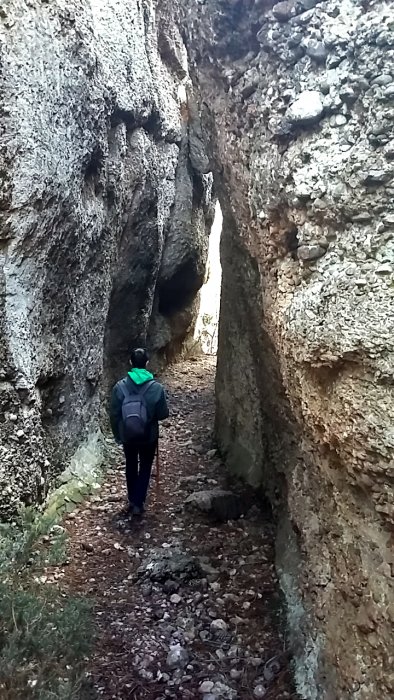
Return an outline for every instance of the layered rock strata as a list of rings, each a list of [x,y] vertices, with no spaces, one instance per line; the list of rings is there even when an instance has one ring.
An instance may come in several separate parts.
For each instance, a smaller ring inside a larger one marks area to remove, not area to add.
[[[277,557],[285,597],[299,693],[310,700],[387,700],[392,695],[392,552],[389,539],[393,521],[393,468],[394,208],[394,110],[394,15],[392,6],[382,2],[290,0],[273,5],[263,0],[216,0],[196,3],[183,0],[192,70],[200,95],[202,120],[224,218],[222,246],[223,283],[217,383],[217,437],[231,467],[255,485],[263,485],[275,507],[279,525]]]
[[[109,0],[105,2],[24,0],[5,0],[0,7],[0,243],[1,272],[0,351],[0,514],[11,514],[20,502],[28,503],[42,499],[52,478],[91,435],[83,460],[98,458],[94,436],[99,424],[100,386],[123,372],[129,345],[144,342],[156,311],[169,326],[174,325],[179,346],[191,325],[193,296],[202,281],[210,218],[209,175],[204,175],[197,158],[190,155],[198,143],[198,124],[194,125],[186,94],[188,80],[185,48],[168,9],[147,0]],[[150,336],[156,350],[162,352],[172,342],[171,327],[164,337]]]

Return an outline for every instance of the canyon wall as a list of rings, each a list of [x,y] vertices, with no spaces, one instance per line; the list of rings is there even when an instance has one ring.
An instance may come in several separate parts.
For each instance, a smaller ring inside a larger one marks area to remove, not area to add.
[[[222,242],[223,282],[217,382],[217,438],[231,468],[268,492],[278,519],[277,563],[287,604],[290,642],[295,657],[296,681],[301,697],[313,700],[383,700],[392,697],[392,552],[389,535],[393,524],[392,480],[393,467],[394,219],[394,107],[394,15],[392,2],[286,0],[275,5],[264,0],[182,0],[192,74],[198,88],[202,123],[224,219]]]
[[[210,219],[210,181],[201,146],[198,117],[185,92],[188,83],[186,52],[169,10],[148,0],[50,0],[3,0],[0,9],[0,361],[0,513],[9,516],[21,502],[31,503],[43,498],[51,480],[90,438],[91,460],[99,459],[97,436],[100,414],[100,389],[125,372],[129,346],[149,340],[158,355],[175,340],[179,348],[193,323],[193,298],[203,279]]]

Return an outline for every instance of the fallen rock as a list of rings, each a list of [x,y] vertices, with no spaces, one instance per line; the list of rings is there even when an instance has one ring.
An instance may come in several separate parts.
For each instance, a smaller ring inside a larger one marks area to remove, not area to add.
[[[171,549],[155,548],[137,570],[137,579],[142,578],[148,578],[152,581],[159,582],[167,582],[176,579],[184,581],[202,577],[203,573],[198,559],[190,555],[184,553],[177,549]]]
[[[218,522],[226,522],[226,521],[240,518],[244,514],[245,509],[240,497],[232,492],[219,489],[212,489],[193,493],[185,500],[185,508],[189,510],[198,510],[208,515]]]

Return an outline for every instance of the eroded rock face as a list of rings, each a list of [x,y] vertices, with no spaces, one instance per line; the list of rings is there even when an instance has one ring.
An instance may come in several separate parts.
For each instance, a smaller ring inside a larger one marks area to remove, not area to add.
[[[183,2],[194,78],[199,87],[202,117],[224,218],[222,248],[223,284],[217,386],[217,435],[230,466],[254,484],[263,483],[279,513],[278,564],[288,604],[288,620],[295,652],[297,683],[301,696],[312,700],[390,698],[389,675],[393,614],[389,604],[392,563],[389,534],[393,516],[392,476],[394,405],[392,392],[394,320],[393,303],[394,150],[393,113],[394,72],[393,10],[386,3],[293,1],[272,4],[256,0]]]
[[[171,18],[171,9],[148,1],[124,0],[53,2],[6,0],[0,7],[0,255],[1,261],[0,366],[0,511],[9,514],[20,501],[31,502],[43,497],[50,478],[98,426],[100,386],[124,372],[129,345],[144,342],[156,312],[155,301],[160,289],[179,277],[179,257],[187,270],[187,303],[164,309],[160,315],[177,328],[177,344],[181,345],[191,322],[190,307],[199,285],[206,252],[210,210],[210,176],[189,158],[190,134],[198,129],[189,113],[184,82],[187,77],[186,53],[178,30]],[[161,352],[172,340],[171,332],[163,339],[151,334],[152,346]],[[182,296],[183,278],[177,282],[177,294]],[[182,201],[182,217],[173,204]],[[94,460],[98,455],[85,453],[85,458]],[[181,217],[188,223],[185,237]]]

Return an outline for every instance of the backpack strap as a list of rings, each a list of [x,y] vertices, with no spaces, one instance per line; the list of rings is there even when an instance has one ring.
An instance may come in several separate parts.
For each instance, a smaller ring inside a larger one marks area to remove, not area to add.
[[[156,382],[154,381],[156,380],[149,380],[149,381],[143,384],[141,388],[140,387],[138,393],[143,397],[149,387]]]
[[[136,385],[137,392],[130,392],[128,386],[127,377],[119,382],[119,386],[122,392],[124,398],[127,399],[131,395],[138,395],[144,396],[147,390],[151,385],[155,383],[155,380],[150,380],[139,387]]]
[[[127,379],[124,379],[120,381],[118,385],[123,395],[123,398],[126,399],[130,396],[130,391],[128,390]]]

